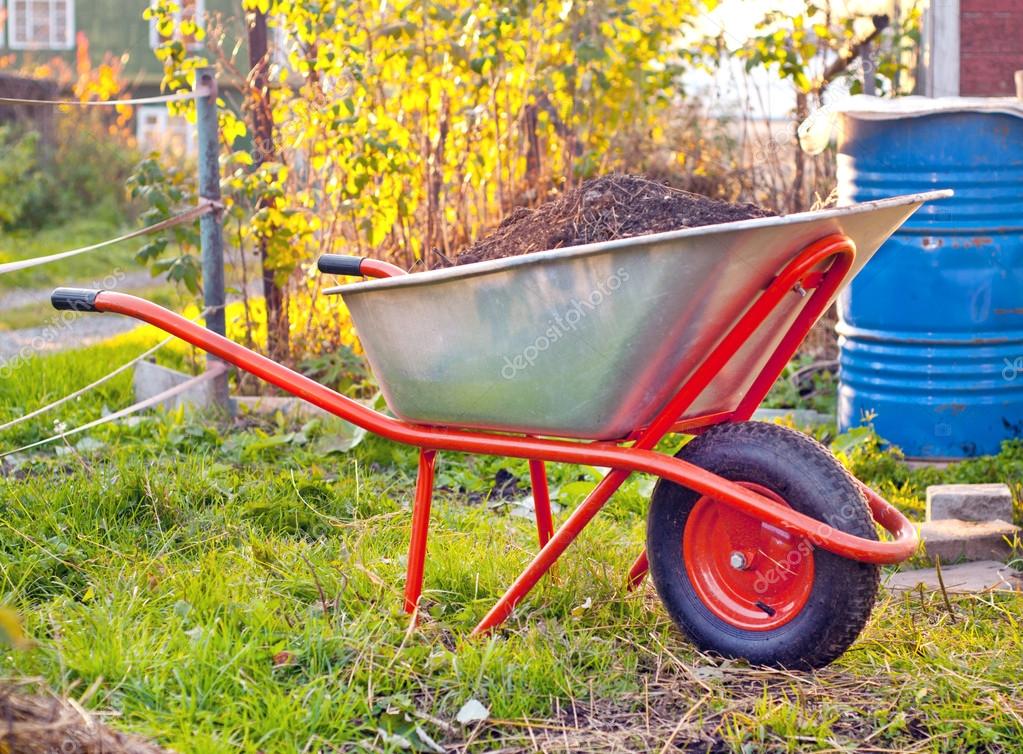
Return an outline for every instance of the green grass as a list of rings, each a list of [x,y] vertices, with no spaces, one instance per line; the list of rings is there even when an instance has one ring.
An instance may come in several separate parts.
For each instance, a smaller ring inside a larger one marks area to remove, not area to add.
[[[66,351],[51,355],[34,355],[23,361],[16,360],[5,368],[11,368],[10,375],[4,373],[0,383],[0,425],[22,416],[85,387],[162,341],[166,336],[154,328],[145,326],[86,349]],[[132,376],[129,370],[78,399],[0,434],[0,448],[13,448],[39,440],[54,434],[55,424],[74,427],[100,417],[105,410],[114,411],[133,403]],[[188,346],[180,343],[171,343],[156,353],[156,362],[173,368],[188,369],[193,366],[194,351]]]
[[[622,490],[503,629],[488,639],[469,639],[466,634],[536,551],[532,522],[512,515],[513,505],[484,499],[499,468],[528,479],[524,462],[444,455],[437,475],[443,489],[434,508],[422,626],[413,632],[400,608],[415,452],[372,437],[348,454],[325,452],[334,427],[317,422],[300,429],[279,418],[226,425],[174,415],[158,415],[95,432],[88,447],[25,458],[0,478],[0,601],[18,609],[35,641],[34,649],[0,654],[0,674],[41,677],[52,687],[77,698],[93,687],[87,706],[118,712],[115,725],[143,733],[180,752],[400,751],[403,741],[427,751],[424,735],[459,751],[903,751],[1014,751],[1022,737],[1023,595],[952,597],[950,610],[939,594],[884,595],[860,641],[835,665],[813,674],[767,671],[701,657],[670,623],[649,585],[632,594],[623,589],[624,572],[642,545],[649,480],[635,479]],[[129,344],[42,359],[31,370],[38,384],[2,385],[0,405],[7,413],[82,381],[90,363],[128,356]],[[556,497],[568,510],[598,472],[556,467],[551,472]],[[491,710],[487,724],[462,727],[453,718],[468,699],[478,699]],[[125,404],[127,387],[118,383],[102,400],[113,409]],[[89,419],[101,400],[74,409]],[[1017,463],[1008,455],[989,474]]]
[[[43,288],[69,282],[96,281],[100,286],[103,279],[120,269],[126,270],[135,269],[134,254],[144,241],[136,239],[58,262],[0,276],[0,291],[22,288]],[[84,216],[55,227],[34,231],[0,233],[0,264],[53,254],[93,244],[119,236],[125,232],[124,226],[113,222],[109,218]]]

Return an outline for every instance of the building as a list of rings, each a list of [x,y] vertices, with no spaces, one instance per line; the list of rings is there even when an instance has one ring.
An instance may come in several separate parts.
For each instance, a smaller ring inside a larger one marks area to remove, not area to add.
[[[922,94],[933,96],[1013,96],[1016,92],[1013,74],[1023,68],[1023,0],[928,0],[924,21]]]
[[[133,96],[147,96],[159,93],[163,70],[153,51],[161,41],[156,25],[142,18],[150,0],[9,0],[0,0],[0,58],[6,58],[12,68],[51,61],[56,56],[73,65],[81,44],[87,44],[90,57],[98,64],[108,52],[124,60],[123,72]],[[142,105],[136,109],[136,132],[141,148],[191,152],[194,148],[194,130],[178,119],[170,118],[164,105]],[[241,3],[236,0],[176,0],[182,9],[179,13],[193,15],[204,26],[209,14],[221,14],[225,17],[238,16]]]

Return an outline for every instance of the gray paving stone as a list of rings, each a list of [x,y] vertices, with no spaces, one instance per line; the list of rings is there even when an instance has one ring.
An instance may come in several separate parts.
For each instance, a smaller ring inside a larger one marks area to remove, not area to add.
[[[149,362],[143,361],[135,366],[133,384],[136,401],[143,401],[154,397],[194,378],[190,375]],[[187,409],[207,408],[215,404],[212,382],[205,382],[188,389],[184,392],[163,401],[158,405],[168,410],[172,410],[184,405]]]
[[[941,575],[946,591],[953,593],[981,593],[991,591],[1023,591],[1023,573],[1014,569],[999,561],[985,560],[955,565],[942,566]],[[922,585],[926,590],[936,591],[941,589],[936,567],[895,572],[884,580],[885,588],[895,591],[916,590]]]
[[[923,541],[925,555],[930,562],[940,557],[942,564],[953,564],[960,561],[997,560],[1004,561],[1012,555],[1012,540],[1020,533],[1020,528],[1004,521],[974,522],[954,519],[924,522],[920,527],[920,536]]]
[[[967,521],[1013,521],[1013,504],[1011,492],[1006,484],[950,484],[928,486],[926,497],[926,521],[934,521],[948,519],[957,519]]]

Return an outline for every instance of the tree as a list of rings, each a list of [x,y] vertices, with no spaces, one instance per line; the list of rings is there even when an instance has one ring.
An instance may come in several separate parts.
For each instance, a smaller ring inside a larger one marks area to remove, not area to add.
[[[259,243],[263,272],[281,286],[302,284],[296,272],[317,253],[335,251],[387,257],[407,266],[438,264],[515,207],[535,203],[589,175],[618,166],[637,140],[659,138],[664,115],[680,95],[679,75],[690,55],[677,44],[695,9],[715,4],[691,0],[667,4],[643,0],[596,0],[494,4],[472,0],[373,2],[366,0],[242,0],[253,21],[250,34],[253,75],[244,76],[248,107],[245,125],[227,112],[223,129],[230,139],[244,133],[266,143],[268,110],[272,139],[257,161],[235,151],[226,161],[225,195],[234,208],[244,208],[242,236]],[[168,28],[167,41],[158,52],[165,65],[165,85],[170,89],[187,85],[191,69],[207,63],[206,56],[193,56]],[[209,24],[209,53],[227,74],[237,70],[232,51],[237,45],[222,25]],[[148,13],[164,24],[174,25],[173,0],[161,0]],[[263,18],[274,41],[269,56],[261,54]],[[272,317],[286,317],[286,305]]]

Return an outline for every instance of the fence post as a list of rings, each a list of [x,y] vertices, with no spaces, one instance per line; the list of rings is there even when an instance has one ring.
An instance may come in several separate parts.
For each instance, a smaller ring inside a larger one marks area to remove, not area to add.
[[[197,98],[197,124],[199,193],[202,198],[220,203],[221,199],[219,157],[219,126],[217,108],[218,93],[214,69],[206,67],[196,71],[196,87],[205,87],[208,91],[207,95]],[[207,310],[205,320],[207,328],[220,335],[226,335],[224,263],[224,248],[221,211],[217,210],[203,215],[200,219],[201,258],[204,289],[204,303]],[[227,369],[213,381],[214,398],[217,404],[224,409],[230,409]],[[214,360],[220,361],[212,356],[207,356],[208,366]]]

